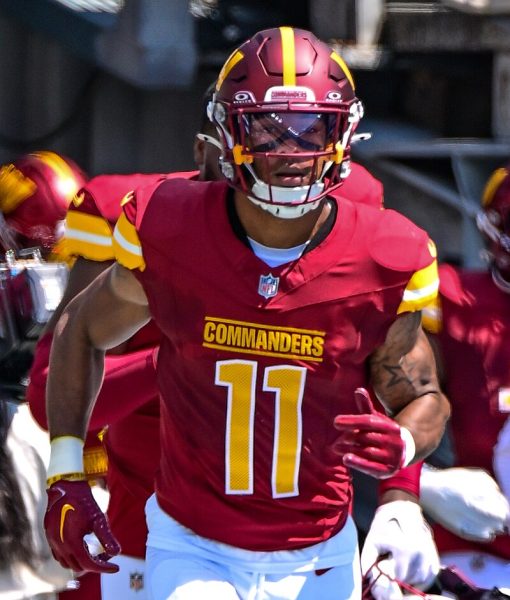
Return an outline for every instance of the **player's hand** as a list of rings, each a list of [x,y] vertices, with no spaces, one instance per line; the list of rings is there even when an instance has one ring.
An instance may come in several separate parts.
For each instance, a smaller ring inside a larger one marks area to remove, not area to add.
[[[343,462],[346,466],[360,471],[368,475],[378,478],[386,478],[392,476],[404,465],[405,453],[405,444],[401,436],[401,428],[396,422],[387,416],[375,410],[368,392],[363,388],[357,388],[355,392],[356,401],[361,414],[353,415],[340,415],[334,418],[334,425],[340,433],[337,439],[331,447],[334,452],[343,456]]]
[[[419,505],[414,502],[403,500],[397,500],[380,506],[376,511],[361,553],[361,563],[363,575],[372,583],[371,592],[376,600],[397,600],[402,598],[402,591],[396,580],[420,589],[426,589],[431,585],[440,569],[440,561],[431,531],[424,519]],[[379,557],[383,558],[377,562]]]
[[[450,531],[465,539],[486,542],[492,540],[498,534],[503,533],[510,517],[510,509],[509,504],[496,482],[486,471],[476,468],[459,468],[437,469],[424,464],[420,479],[420,503],[427,514],[435,521]]]
[[[107,561],[120,552],[120,546],[110,530],[106,517],[97,504],[93,497],[89,484],[85,481],[71,481],[60,479],[51,485],[47,490],[48,502],[44,523],[47,538],[55,559],[64,567],[72,569],[76,574],[87,571],[106,573],[114,573],[120,570],[118,566]],[[96,535],[104,551],[95,557],[89,553],[84,537],[92,533]]]

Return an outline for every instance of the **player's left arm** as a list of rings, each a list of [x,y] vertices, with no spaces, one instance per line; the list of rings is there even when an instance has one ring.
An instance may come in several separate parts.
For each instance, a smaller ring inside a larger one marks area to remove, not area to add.
[[[413,464],[401,470],[391,479],[382,480],[380,501],[362,549],[361,558],[363,574],[373,581],[372,594],[376,600],[384,600],[401,597],[398,586],[391,581],[395,578],[424,590],[432,583],[439,570],[440,564],[438,553],[430,530],[422,514],[415,491],[419,492],[418,482],[422,464],[417,460],[432,451],[439,442],[449,413],[449,403],[440,391],[433,353],[426,337],[421,329],[419,313],[404,313],[390,328],[384,345],[375,352],[370,362],[371,374],[374,390],[389,415],[410,433],[415,445]],[[377,567],[372,567],[378,558],[384,557]],[[384,572],[389,578],[384,577],[379,574]]]
[[[421,327],[420,312],[403,313],[393,324],[388,331],[384,344],[373,353],[370,362],[370,372],[373,388],[379,400],[387,412],[401,427],[405,427],[411,434],[415,445],[415,453],[412,463],[424,458],[436,448],[440,441],[450,413],[449,402],[442,393],[439,385],[434,355],[428,340]]]

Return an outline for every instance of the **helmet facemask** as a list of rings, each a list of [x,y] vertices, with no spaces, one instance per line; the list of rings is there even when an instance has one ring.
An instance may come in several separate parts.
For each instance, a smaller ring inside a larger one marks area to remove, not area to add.
[[[225,64],[218,78],[216,90],[208,110],[210,120],[216,125],[224,149],[220,161],[223,173],[232,187],[242,192],[254,203],[280,218],[296,218],[318,207],[325,196],[340,185],[349,172],[351,139],[363,114],[361,102],[355,96],[352,78],[345,64],[329,47],[307,31],[283,27],[260,32],[234,52]]]
[[[349,174],[350,141],[362,114],[361,102],[357,101],[348,108],[282,106],[264,106],[226,110],[214,109],[214,118],[221,135],[224,149],[221,161],[224,175],[229,179],[232,186],[244,193],[256,204],[280,218],[296,218],[318,207],[322,198],[341,184],[343,179]]]

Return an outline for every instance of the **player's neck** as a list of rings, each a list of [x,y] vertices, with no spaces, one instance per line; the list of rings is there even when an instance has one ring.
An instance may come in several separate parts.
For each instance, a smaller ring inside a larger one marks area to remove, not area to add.
[[[235,193],[235,207],[239,220],[244,228],[247,236],[260,244],[270,248],[291,248],[306,242],[312,238],[329,215],[331,209],[328,203],[322,202],[318,208],[307,213],[303,216],[295,219],[284,219],[278,218],[254,204],[246,196]]]

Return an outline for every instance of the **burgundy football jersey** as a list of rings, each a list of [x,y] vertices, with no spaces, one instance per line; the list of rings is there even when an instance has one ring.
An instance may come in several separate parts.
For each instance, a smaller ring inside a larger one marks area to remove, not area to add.
[[[440,282],[439,311],[436,315],[439,342],[446,375],[446,391],[452,406],[452,412],[450,421],[457,466],[480,467],[493,475],[493,450],[500,431],[510,412],[510,297],[495,286],[489,273],[465,271],[443,264],[440,269]],[[493,544],[477,544],[463,540],[438,527],[436,541],[441,551],[472,548],[491,552],[510,560],[510,536],[499,536]]]
[[[346,201],[339,202],[335,226],[321,243],[298,260],[270,269],[234,234],[227,213],[227,184],[172,180],[143,188],[125,206],[113,236],[118,261],[135,270],[148,296],[152,315],[163,334],[158,363],[158,379],[161,395],[161,463],[157,478],[157,501],[167,513],[202,536],[252,550],[270,550],[302,547],[327,539],[342,528],[349,511],[352,493],[349,472],[328,450],[336,435],[332,420],[338,414],[355,413],[354,389],[366,385],[367,357],[385,341],[386,332],[400,312],[419,309],[436,294],[437,280],[434,248],[427,235],[395,211],[382,211]]]

